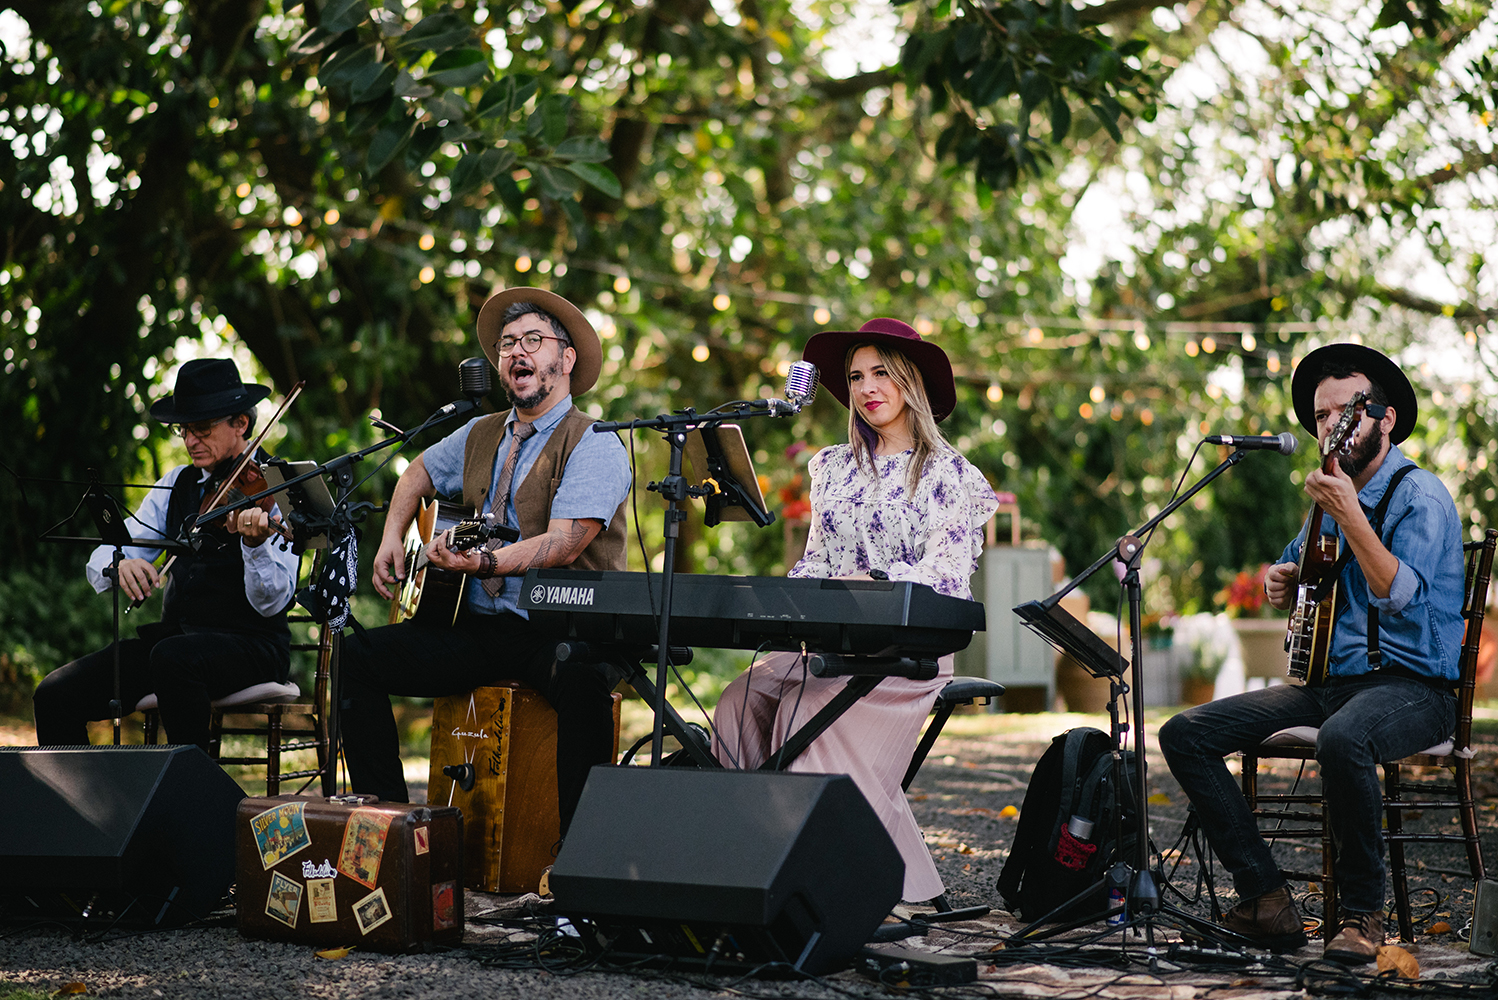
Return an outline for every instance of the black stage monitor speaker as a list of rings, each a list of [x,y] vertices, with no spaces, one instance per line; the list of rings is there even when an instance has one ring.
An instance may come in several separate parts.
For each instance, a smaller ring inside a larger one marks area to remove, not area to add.
[[[235,809],[245,792],[196,746],[0,748],[0,789],[10,817],[0,827],[0,913],[8,920],[45,919],[82,920],[94,925],[179,925],[215,910],[235,878]]]
[[[549,880],[558,912],[572,920],[589,948],[623,956],[662,955],[708,965],[743,967],[777,961],[816,975],[845,968],[900,899],[905,865],[886,830],[851,778],[844,776],[658,768],[594,767]]]

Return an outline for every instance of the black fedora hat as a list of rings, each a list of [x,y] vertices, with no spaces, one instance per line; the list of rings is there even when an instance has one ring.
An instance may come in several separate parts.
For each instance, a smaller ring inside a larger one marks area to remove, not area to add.
[[[184,363],[176,378],[175,391],[152,404],[149,414],[162,423],[173,424],[188,423],[228,416],[249,410],[270,394],[271,390],[264,386],[244,383],[233,361],[226,359],[197,359]]]
[[[920,371],[934,419],[939,423],[952,413],[956,405],[955,382],[951,364],[944,351],[935,343],[924,341],[916,330],[902,321],[890,318],[878,318],[867,321],[858,331],[828,331],[817,334],[809,340],[803,353],[803,359],[817,366],[821,383],[846,407],[850,404],[845,362],[849,348],[856,343],[878,344],[905,354]]]
[[[1377,350],[1355,343],[1336,343],[1319,348],[1304,357],[1296,367],[1292,380],[1292,396],[1297,417],[1305,428],[1313,434],[1317,433],[1314,399],[1316,389],[1330,368],[1360,373],[1381,386],[1396,414],[1396,422],[1390,434],[1390,443],[1397,445],[1408,437],[1416,424],[1418,407],[1414,391],[1409,380],[1394,361]]]

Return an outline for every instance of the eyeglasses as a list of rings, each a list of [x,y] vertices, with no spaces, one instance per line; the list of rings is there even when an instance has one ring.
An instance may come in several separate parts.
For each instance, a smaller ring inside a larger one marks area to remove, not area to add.
[[[181,424],[174,427],[173,433],[180,438],[185,438],[190,435],[195,438],[200,440],[204,438],[217,426],[228,421],[230,417],[226,416],[217,419],[187,424]]]
[[[561,342],[564,346],[570,346],[566,338],[544,335],[533,332],[529,332],[518,338],[510,336],[502,337],[498,345],[498,356],[507,356],[514,352],[517,345],[523,346],[525,354],[533,354],[539,350],[544,340],[555,340]]]

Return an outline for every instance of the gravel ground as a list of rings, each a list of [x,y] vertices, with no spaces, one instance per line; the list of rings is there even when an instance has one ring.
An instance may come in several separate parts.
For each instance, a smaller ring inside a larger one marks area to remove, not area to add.
[[[685,973],[588,971],[570,975],[554,955],[549,972],[533,959],[534,926],[496,920],[524,905],[524,900],[473,893],[468,896],[469,927],[462,948],[434,954],[394,957],[356,951],[341,960],[319,960],[309,947],[244,940],[230,925],[138,935],[111,934],[98,941],[79,942],[57,928],[0,928],[0,1000],[79,993],[124,997],[573,997],[844,996],[889,996],[890,991],[850,970],[822,982],[750,980]],[[956,716],[911,790],[911,801],[955,906],[999,904],[993,887],[1016,826],[1003,807],[1021,803],[1033,765],[1052,737],[1071,725],[1107,726],[1103,717],[1048,715]],[[1012,916],[998,909],[984,920],[940,927],[900,946],[976,956],[984,994],[1068,998],[1084,995],[1181,998],[1225,991],[1235,997],[1280,996],[1294,989],[1293,973],[1320,956],[1319,941],[1286,958],[1294,964],[1180,965],[1157,951],[1153,964],[1145,937],[1117,932],[1083,957],[995,948],[1019,924]],[[1444,846],[1410,850],[1425,866],[1411,872],[1410,886],[1417,905],[1417,940],[1409,949],[1420,962],[1422,981],[1491,986],[1494,964],[1470,955],[1458,934],[1471,918],[1473,886],[1460,851]],[[1152,738],[1163,715],[1148,717],[1151,833],[1161,849],[1171,846],[1185,821],[1186,803],[1161,762]],[[1485,857],[1498,848],[1498,789],[1494,784],[1498,744],[1489,732],[1479,748]],[[1287,867],[1319,868],[1316,849],[1277,847]],[[1189,892],[1201,861],[1187,854],[1173,882]],[[1287,786],[1295,774],[1282,768],[1262,779],[1266,785]],[[1067,936],[1075,944],[1106,929],[1091,925]],[[1315,894],[1305,898],[1306,913],[1320,914]],[[1164,925],[1155,928],[1162,943],[1177,936]],[[1417,823],[1446,822],[1432,812]],[[1205,916],[1205,902],[1186,907]]]

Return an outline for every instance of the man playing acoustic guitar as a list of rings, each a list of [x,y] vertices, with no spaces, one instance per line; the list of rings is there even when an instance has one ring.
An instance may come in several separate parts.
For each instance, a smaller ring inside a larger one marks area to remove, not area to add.
[[[1316,753],[1337,853],[1335,861],[1341,920],[1324,956],[1347,965],[1372,961],[1384,940],[1385,874],[1379,763],[1418,753],[1450,737],[1454,730],[1464,584],[1461,521],[1448,491],[1435,476],[1415,466],[1396,446],[1410,434],[1418,413],[1413,388],[1394,362],[1377,351],[1355,344],[1335,344],[1310,352],[1295,370],[1291,390],[1298,419],[1320,442],[1325,465],[1306,477],[1305,490],[1315,503],[1307,525],[1266,575],[1266,595],[1276,609],[1292,609],[1318,634],[1291,638],[1302,652],[1308,683],[1268,687],[1193,708],[1167,721],[1158,738],[1170,769],[1189,796],[1214,851],[1232,875],[1240,902],[1224,919],[1224,926],[1273,950],[1290,950],[1306,944],[1302,922],[1280,870],[1224,760],[1225,755],[1257,746],[1274,733],[1292,727],[1317,727]],[[1313,553],[1303,553],[1308,528],[1320,521],[1322,537],[1338,539],[1342,555],[1324,568],[1333,617],[1316,622],[1312,575]]]
[[[521,576],[532,566],[622,571],[625,567],[624,507],[631,476],[624,447],[616,435],[592,433],[593,420],[573,405],[573,397],[593,387],[603,363],[600,340],[583,313],[564,298],[543,290],[515,287],[496,294],[485,303],[478,318],[478,339],[514,406],[510,411],[478,417],[423,452],[402,474],[393,492],[372,574],[375,590],[390,599],[393,586],[417,568],[405,565],[404,538],[423,497],[462,493],[465,504],[519,529],[521,538],[512,544],[453,552],[444,533],[433,538],[425,553],[431,566],[471,576],[456,618],[426,624],[419,618],[368,631],[344,643],[342,737],[353,790],[400,803],[408,800],[389,694],[426,697],[460,694],[499,680],[519,680],[540,691],[557,712],[557,767],[561,829],[565,833],[590,767],[612,759],[612,685],[601,672],[589,669],[553,670],[556,638],[536,631],[519,608]]]

